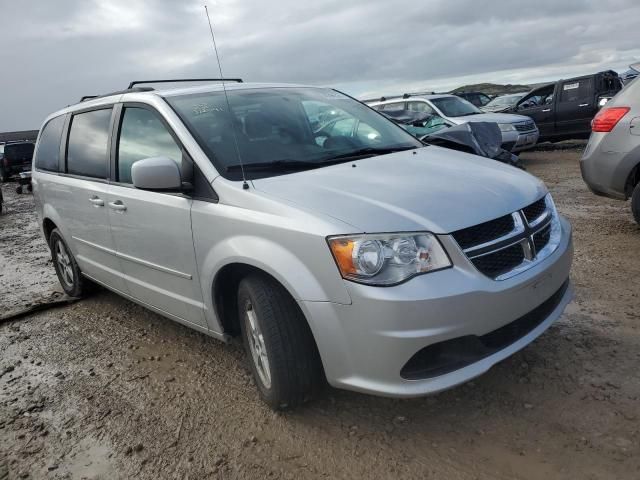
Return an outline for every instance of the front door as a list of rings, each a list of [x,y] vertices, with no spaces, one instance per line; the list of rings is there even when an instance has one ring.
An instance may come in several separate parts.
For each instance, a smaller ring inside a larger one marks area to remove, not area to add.
[[[205,327],[202,292],[200,287],[192,236],[190,209],[193,201],[181,194],[146,191],[134,188],[131,182],[131,166],[140,159],[154,157],[168,157],[181,164],[182,150],[157,113],[143,106],[124,106],[117,141],[117,149],[114,175],[116,181],[112,183],[107,208],[118,256],[122,264],[128,290],[135,299],[187,322]]]
[[[539,130],[541,137],[549,137],[555,135],[555,123],[554,119],[555,115],[554,94],[554,85],[549,85],[529,93],[518,102],[516,109],[517,114],[528,116],[534,120]]]

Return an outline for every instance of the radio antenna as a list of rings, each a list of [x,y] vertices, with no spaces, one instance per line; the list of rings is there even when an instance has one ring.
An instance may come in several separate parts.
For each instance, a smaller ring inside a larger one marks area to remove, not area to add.
[[[221,80],[223,90],[227,106],[234,142],[236,152],[240,163],[240,167],[243,181],[243,189],[249,189],[249,185],[247,182],[236,133],[234,117],[231,108],[223,74],[214,33],[207,6],[205,3],[204,7],[211,35],[214,51],[216,58]]]

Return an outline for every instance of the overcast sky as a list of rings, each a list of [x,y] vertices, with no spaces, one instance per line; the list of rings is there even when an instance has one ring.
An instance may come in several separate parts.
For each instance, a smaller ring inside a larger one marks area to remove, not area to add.
[[[446,90],[469,82],[486,81],[502,83],[539,82],[612,68],[621,71],[640,58],[638,27],[640,4],[637,0],[493,0],[489,3],[470,0],[424,0],[420,1],[336,0],[209,0],[209,4],[225,76],[239,76],[248,81],[272,81],[331,85],[357,96],[421,89]],[[130,80],[163,77],[218,76],[202,0],[0,0],[0,131],[38,128],[46,115],[89,94],[97,94],[125,88]]]

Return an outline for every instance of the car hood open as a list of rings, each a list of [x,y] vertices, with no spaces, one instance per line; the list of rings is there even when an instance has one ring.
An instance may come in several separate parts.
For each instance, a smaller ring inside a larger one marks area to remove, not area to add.
[[[530,118],[522,115],[499,113],[485,113],[459,117],[451,117],[452,121],[461,123],[468,122],[484,122],[507,123],[515,123],[528,121],[532,120]]]
[[[516,168],[488,159],[434,146],[386,155],[285,175],[254,180],[253,184],[257,190],[304,208],[331,216],[353,226],[355,231],[341,233],[416,231],[426,230],[436,233],[447,233],[496,218],[522,208],[545,195],[546,188],[540,180]]]

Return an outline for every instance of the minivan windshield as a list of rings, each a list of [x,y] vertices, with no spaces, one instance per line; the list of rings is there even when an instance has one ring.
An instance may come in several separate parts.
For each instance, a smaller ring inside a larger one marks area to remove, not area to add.
[[[447,97],[443,97],[431,99],[431,102],[447,117],[458,117],[484,113],[468,101],[456,96],[449,96]]]
[[[180,117],[221,175],[232,180],[241,180],[240,163],[244,166],[246,177],[250,179],[283,174],[398,151],[425,146],[396,124],[364,105],[337,91],[321,88],[278,87],[274,88],[227,89],[231,115],[228,110],[224,93],[219,91],[191,94],[168,94],[165,99]]]

